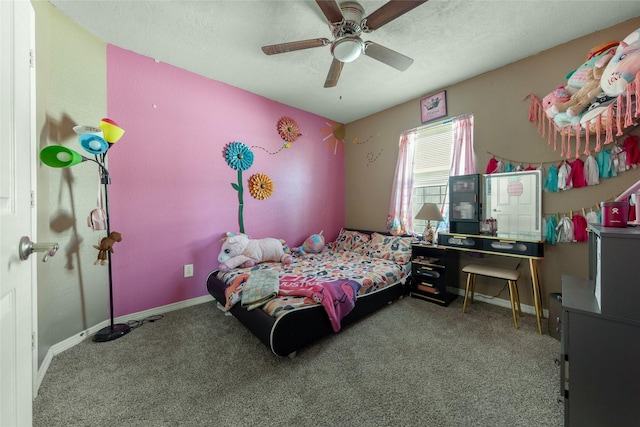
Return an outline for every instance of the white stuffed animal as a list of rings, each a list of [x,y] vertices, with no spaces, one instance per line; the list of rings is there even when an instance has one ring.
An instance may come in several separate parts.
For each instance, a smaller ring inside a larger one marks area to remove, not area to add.
[[[283,243],[281,240],[273,238],[251,239],[245,234],[232,235],[228,234],[218,255],[219,267],[220,271],[228,271],[239,266],[246,267],[251,267],[258,263],[271,261],[289,264],[293,261],[293,256],[284,252]]]

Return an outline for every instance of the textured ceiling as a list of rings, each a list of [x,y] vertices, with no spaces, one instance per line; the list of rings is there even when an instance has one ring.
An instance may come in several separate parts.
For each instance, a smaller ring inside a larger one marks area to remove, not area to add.
[[[337,87],[323,88],[332,58],[328,46],[268,56],[261,51],[260,46],[314,38],[333,38],[329,26],[315,1],[256,0],[252,1],[190,0],[179,1],[155,0],[49,0],[53,5],[90,32],[106,42],[117,46],[339,122],[348,123],[371,114],[433,92],[571,40],[640,15],[640,1],[618,0],[537,0],[431,0],[373,32],[362,37],[413,58],[415,62],[408,70],[401,72],[369,57],[363,56],[345,65]],[[358,2],[364,7],[366,16],[384,4],[386,0]]]

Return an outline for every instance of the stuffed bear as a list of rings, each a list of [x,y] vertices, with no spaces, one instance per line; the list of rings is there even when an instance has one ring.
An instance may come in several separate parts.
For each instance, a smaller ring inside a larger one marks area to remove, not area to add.
[[[250,267],[262,262],[274,261],[286,264],[290,264],[293,260],[292,256],[284,251],[283,241],[274,238],[250,239],[247,235],[241,234],[235,235],[228,233],[225,239],[218,257],[220,271],[228,271],[239,266],[243,267]]]
[[[108,252],[114,253],[113,246],[116,242],[122,241],[122,237],[119,232],[113,231],[106,237],[101,239],[99,246],[95,244],[93,247],[99,251],[98,256],[93,265],[106,265],[108,262]]]
[[[323,230],[320,233],[312,235],[306,239],[300,247],[294,249],[299,255],[303,255],[307,253],[312,253],[312,254],[321,252],[324,248],[325,240],[324,236],[322,236]]]
[[[600,79],[607,65],[614,55],[610,52],[598,59],[593,68],[589,71],[588,79],[582,87],[575,93],[571,97],[569,101],[555,104],[551,107],[551,114],[557,114],[565,111],[569,117],[576,117],[580,115],[598,95],[602,92]]]
[[[617,41],[607,41],[591,48],[586,57],[585,62],[576,69],[566,74],[567,86],[573,94],[587,83],[586,82],[590,80],[591,72],[597,62],[605,55],[609,53],[613,54],[620,43]]]

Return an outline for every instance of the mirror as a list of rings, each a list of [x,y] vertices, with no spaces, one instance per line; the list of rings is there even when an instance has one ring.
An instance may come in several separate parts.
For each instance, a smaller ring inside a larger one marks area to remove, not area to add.
[[[537,170],[489,174],[483,175],[484,188],[483,201],[484,208],[483,220],[496,219],[497,237],[525,240],[541,241],[543,236],[542,229],[542,171]]]

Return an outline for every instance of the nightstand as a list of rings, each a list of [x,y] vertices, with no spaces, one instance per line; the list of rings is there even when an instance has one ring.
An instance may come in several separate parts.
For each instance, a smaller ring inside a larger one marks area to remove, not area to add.
[[[422,299],[444,306],[448,306],[458,295],[448,291],[447,286],[457,288],[458,266],[458,256],[454,251],[438,246],[417,243],[412,245],[412,254],[411,261],[412,265],[410,293],[412,297]]]

